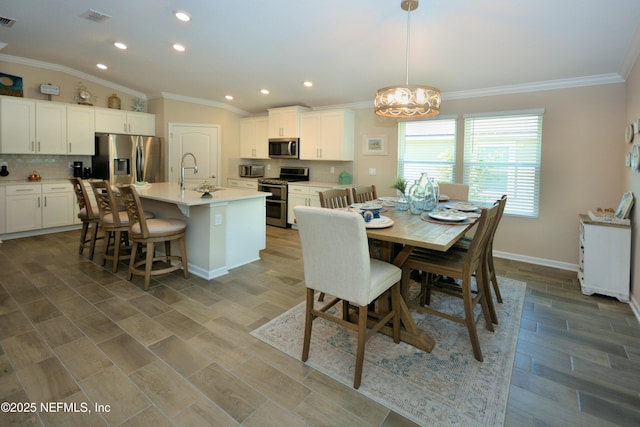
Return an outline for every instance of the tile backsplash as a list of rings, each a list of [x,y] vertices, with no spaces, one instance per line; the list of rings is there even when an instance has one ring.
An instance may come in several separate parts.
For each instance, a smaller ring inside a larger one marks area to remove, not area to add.
[[[32,155],[0,154],[0,164],[6,163],[9,175],[4,177],[0,176],[0,182],[4,181],[27,180],[28,176],[35,171],[42,176],[43,180],[52,179],[63,179],[73,175],[73,169],[68,165],[76,161],[83,161],[83,167],[91,167],[91,156],[45,155]]]

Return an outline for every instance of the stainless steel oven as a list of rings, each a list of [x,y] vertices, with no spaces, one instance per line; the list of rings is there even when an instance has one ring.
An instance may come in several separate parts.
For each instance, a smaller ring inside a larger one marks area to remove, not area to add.
[[[258,181],[258,190],[273,193],[266,198],[266,224],[286,228],[289,226],[287,219],[288,205],[288,183],[295,181],[309,181],[309,169],[305,167],[282,167],[278,178],[260,178]]]
[[[288,223],[287,222],[287,183],[276,183],[258,182],[258,191],[269,192],[273,195],[266,197],[266,224],[286,228]]]

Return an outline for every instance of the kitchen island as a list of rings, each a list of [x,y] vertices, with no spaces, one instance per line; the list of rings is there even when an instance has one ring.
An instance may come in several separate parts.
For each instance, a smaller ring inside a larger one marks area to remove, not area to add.
[[[183,219],[187,224],[186,235],[186,243],[189,272],[204,279],[210,279],[227,274],[228,270],[260,259],[259,252],[266,247],[265,199],[270,193],[234,188],[219,188],[211,194],[212,198],[202,198],[203,193],[196,191],[191,186],[182,191],[178,183],[152,183],[148,186],[135,186],[144,209],[154,213],[155,217]],[[172,253],[179,253],[179,246],[171,247]]]

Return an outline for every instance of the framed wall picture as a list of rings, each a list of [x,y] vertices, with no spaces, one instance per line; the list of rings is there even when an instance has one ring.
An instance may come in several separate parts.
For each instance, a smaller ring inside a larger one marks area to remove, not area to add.
[[[23,79],[20,77],[7,74],[0,72],[0,95],[5,95],[19,97],[23,97]]]
[[[363,155],[388,155],[387,140],[387,135],[379,135],[373,136],[365,135],[363,138]]]

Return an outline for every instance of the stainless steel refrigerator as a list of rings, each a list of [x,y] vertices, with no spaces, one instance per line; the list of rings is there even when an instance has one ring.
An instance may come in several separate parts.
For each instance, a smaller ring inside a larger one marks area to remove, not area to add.
[[[132,184],[136,182],[160,182],[164,180],[164,172],[161,142],[159,138],[135,135],[109,134],[95,134],[95,154],[92,158],[92,178],[106,179],[110,181],[112,185],[121,184]]]

